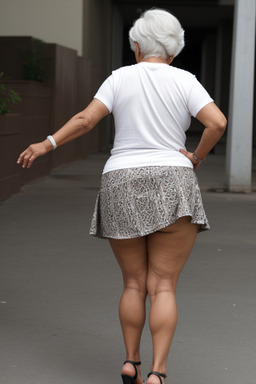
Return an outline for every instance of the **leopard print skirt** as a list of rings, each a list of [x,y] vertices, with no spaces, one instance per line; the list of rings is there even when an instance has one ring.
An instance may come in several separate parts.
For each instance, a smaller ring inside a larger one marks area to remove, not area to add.
[[[185,216],[191,216],[191,223],[197,223],[199,232],[210,228],[205,212],[198,183],[197,178],[193,169],[187,167],[165,166],[147,166],[145,167],[122,169],[111,171],[102,175],[101,186],[97,198],[89,233],[100,238],[108,238],[123,239],[139,237],[152,233],[172,224],[178,219]]]

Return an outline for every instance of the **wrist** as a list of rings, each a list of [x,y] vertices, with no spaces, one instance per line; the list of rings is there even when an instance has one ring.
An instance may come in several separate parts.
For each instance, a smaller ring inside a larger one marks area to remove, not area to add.
[[[51,135],[48,135],[47,138],[49,140],[47,140],[50,144],[51,145],[51,149],[53,149],[53,150],[57,148],[57,145],[54,139]]]
[[[193,155],[194,160],[198,163],[199,162],[201,162],[205,160],[205,157],[201,159],[202,158],[198,158],[194,150]]]
[[[48,139],[44,139],[46,140],[42,141],[42,143],[45,149],[45,153],[47,153],[53,150],[53,147],[51,143]]]

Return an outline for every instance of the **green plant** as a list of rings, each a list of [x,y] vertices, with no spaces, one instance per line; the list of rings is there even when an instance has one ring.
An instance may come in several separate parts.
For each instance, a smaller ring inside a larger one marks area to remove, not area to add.
[[[11,89],[7,89],[5,85],[6,84],[1,83],[2,80],[6,80],[8,79],[4,76],[4,72],[0,72],[0,114],[5,114],[10,113],[8,106],[9,103],[17,103],[21,101],[21,99],[17,92]]]
[[[44,42],[39,39],[32,38],[31,47],[30,49],[25,51],[21,52],[21,56],[23,63],[22,70],[23,80],[32,80],[40,82],[45,82],[47,78],[48,74],[48,69],[49,65],[48,61],[44,56]]]

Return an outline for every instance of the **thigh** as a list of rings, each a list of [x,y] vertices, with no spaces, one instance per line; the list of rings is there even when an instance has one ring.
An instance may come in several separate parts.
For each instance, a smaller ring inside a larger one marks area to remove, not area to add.
[[[195,224],[191,224],[191,217],[184,217],[179,219],[173,224],[163,229],[148,236],[147,242],[148,258],[148,265],[149,281],[150,285],[147,289],[159,289],[168,287],[175,291],[178,278],[189,256],[194,245],[198,230],[198,226]]]
[[[126,239],[109,239],[110,244],[115,256],[118,263],[122,271],[125,286],[135,284],[137,289],[138,283],[144,289],[145,289],[147,270],[147,250],[146,237],[136,237],[138,238]]]

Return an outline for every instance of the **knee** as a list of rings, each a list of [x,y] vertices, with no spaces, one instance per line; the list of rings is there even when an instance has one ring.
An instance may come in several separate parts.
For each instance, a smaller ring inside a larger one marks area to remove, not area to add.
[[[148,273],[147,284],[147,289],[148,295],[152,298],[158,294],[162,292],[167,292],[175,294],[177,282],[177,279],[173,276],[174,277],[168,276],[158,276],[152,273]]]
[[[124,289],[129,289],[137,291],[137,292],[143,294],[141,295],[146,296],[147,294],[147,277],[145,273],[143,273],[139,274],[130,276],[124,276]]]

